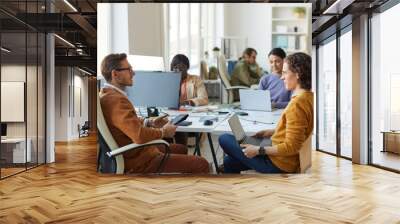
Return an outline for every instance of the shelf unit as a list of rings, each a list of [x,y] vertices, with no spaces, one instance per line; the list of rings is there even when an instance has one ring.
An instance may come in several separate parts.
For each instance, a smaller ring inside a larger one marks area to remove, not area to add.
[[[271,48],[281,47],[283,49],[289,54],[297,52],[303,52],[311,54],[311,5],[307,4],[286,4],[285,5],[273,4],[271,7],[271,11],[269,14],[271,17],[270,21],[271,43]],[[299,17],[295,15],[294,10],[296,8],[303,8],[305,12],[303,17]]]

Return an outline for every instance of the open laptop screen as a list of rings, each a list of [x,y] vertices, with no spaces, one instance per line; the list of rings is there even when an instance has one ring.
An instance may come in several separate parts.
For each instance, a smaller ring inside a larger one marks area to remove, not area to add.
[[[228,122],[233,133],[237,141],[241,141],[242,140],[246,137],[245,132],[240,122],[239,117],[235,114],[229,118]]]

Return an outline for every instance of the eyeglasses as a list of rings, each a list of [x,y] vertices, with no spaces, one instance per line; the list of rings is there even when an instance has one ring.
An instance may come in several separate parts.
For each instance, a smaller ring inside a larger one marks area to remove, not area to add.
[[[129,68],[117,68],[114,70],[118,71],[122,71],[127,70],[132,71],[132,67],[127,67]]]
[[[127,70],[131,72],[132,74],[133,72],[133,71],[132,67],[127,67],[129,68],[121,68],[113,69],[117,71],[122,71]]]

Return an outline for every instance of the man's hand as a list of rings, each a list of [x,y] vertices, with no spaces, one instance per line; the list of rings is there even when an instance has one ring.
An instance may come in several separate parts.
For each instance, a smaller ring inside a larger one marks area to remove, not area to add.
[[[160,116],[162,117],[157,117],[156,119],[152,120],[151,126],[155,128],[160,128],[167,124],[168,123],[168,119],[166,117]]]
[[[175,136],[177,126],[173,125],[170,121],[168,123],[163,126],[162,130],[163,134],[163,138],[170,138],[174,137],[174,134]]]
[[[253,136],[253,137],[260,138],[269,138],[273,135],[274,131],[275,130],[267,129],[265,130],[263,130],[258,132],[254,135]]]
[[[243,149],[242,150],[245,156],[249,158],[252,158],[258,155],[259,153],[259,146],[252,145],[248,144],[242,144],[240,145]]]

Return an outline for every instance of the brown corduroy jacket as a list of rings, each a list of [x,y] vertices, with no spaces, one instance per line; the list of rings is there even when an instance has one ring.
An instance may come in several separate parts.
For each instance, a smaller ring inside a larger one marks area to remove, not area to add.
[[[100,102],[107,125],[117,144],[121,147],[133,143],[142,144],[157,139],[161,139],[162,135],[161,129],[148,127],[145,127],[143,123],[143,119],[139,118],[136,113],[135,108],[126,96],[114,89],[109,87],[101,88],[100,95]],[[157,147],[145,147],[144,149],[127,151],[123,154],[125,165],[125,172],[132,173],[138,173],[143,172],[149,163],[161,153]]]

